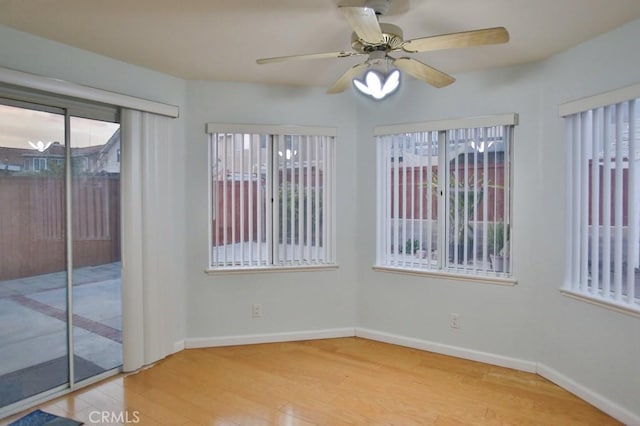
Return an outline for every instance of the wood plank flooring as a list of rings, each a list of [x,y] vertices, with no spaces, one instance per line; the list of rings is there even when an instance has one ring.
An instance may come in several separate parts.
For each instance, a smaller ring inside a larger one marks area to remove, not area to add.
[[[537,375],[358,338],[344,338],[299,342],[184,350],[139,373],[118,376],[42,405],[43,410],[92,424],[105,420],[110,424],[175,425],[424,425],[613,425],[619,423],[602,412]]]

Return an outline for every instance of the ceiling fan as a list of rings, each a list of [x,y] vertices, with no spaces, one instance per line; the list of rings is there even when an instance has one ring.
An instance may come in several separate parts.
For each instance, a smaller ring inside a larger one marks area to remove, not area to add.
[[[390,65],[437,88],[446,86],[454,82],[456,78],[408,56],[394,57],[390,53],[415,53],[447,49],[506,43],[509,39],[509,34],[504,27],[490,28],[404,40],[402,29],[396,25],[378,22],[379,17],[385,14],[389,7],[391,0],[367,0],[363,7],[339,6],[340,10],[353,30],[351,38],[352,51],[305,54],[257,59],[258,64],[314,59],[341,58],[364,55],[368,56],[366,61],[352,67],[339,77],[327,91],[327,93],[339,93],[348,88],[352,80],[369,68],[384,65]]]

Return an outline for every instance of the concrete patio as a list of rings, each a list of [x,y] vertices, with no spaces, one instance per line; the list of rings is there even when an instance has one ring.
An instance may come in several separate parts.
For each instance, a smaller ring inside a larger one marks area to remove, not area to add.
[[[3,380],[20,381],[20,375],[27,377],[30,368],[38,368],[40,376],[47,365],[55,366],[51,361],[67,357],[67,329],[66,272],[59,272],[12,280],[0,281],[0,377],[0,384]],[[87,365],[91,368],[77,368],[76,380],[84,379],[87,371],[98,372],[110,370],[122,364],[121,332],[122,328],[121,313],[120,262],[74,269],[73,305],[74,319],[73,335],[75,356],[78,364]],[[13,402],[4,395],[0,395],[0,407]],[[58,370],[64,363],[55,364]]]

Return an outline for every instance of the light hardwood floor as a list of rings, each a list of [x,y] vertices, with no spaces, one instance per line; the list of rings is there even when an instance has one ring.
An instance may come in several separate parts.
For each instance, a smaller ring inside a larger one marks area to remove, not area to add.
[[[122,375],[42,405],[43,410],[92,424],[106,412],[113,424],[129,422],[147,425],[341,425],[346,424],[369,425],[610,425],[619,423],[602,412],[537,375],[358,338],[344,338],[299,342],[186,350],[171,356],[148,369],[126,376]]]

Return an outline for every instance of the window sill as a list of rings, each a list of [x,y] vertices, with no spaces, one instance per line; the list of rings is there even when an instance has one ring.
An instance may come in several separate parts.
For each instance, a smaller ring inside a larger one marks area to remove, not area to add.
[[[590,295],[568,289],[560,289],[560,292],[564,295],[570,298],[582,301],[621,313],[640,318],[640,305],[635,306],[624,303],[617,303],[613,301],[602,298],[596,295]]]
[[[396,273],[408,275],[433,277],[434,278],[472,282],[486,284],[490,284],[508,286],[515,286],[517,283],[517,279],[501,277],[459,274],[442,271],[429,271],[417,269],[400,268],[381,266],[373,266],[372,269],[377,272]]]
[[[325,265],[316,265],[276,266],[252,267],[231,267],[209,268],[204,271],[206,275],[243,274],[279,273],[286,272],[315,272],[331,270],[336,270],[340,267],[336,264],[329,264]]]

